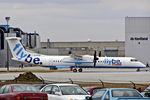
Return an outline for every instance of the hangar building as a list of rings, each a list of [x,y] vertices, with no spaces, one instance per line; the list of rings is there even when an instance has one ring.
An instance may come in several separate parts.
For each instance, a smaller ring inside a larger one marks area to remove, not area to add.
[[[45,49],[50,48],[57,49],[58,51],[58,55],[68,55],[69,51],[73,52],[72,53],[72,54],[83,55],[92,55],[94,54],[94,50],[98,51],[97,52],[97,56],[99,56],[99,52],[101,52],[101,56],[106,56],[111,57],[109,56],[116,57],[123,57],[125,56],[125,52],[124,49],[125,51],[124,45],[125,45],[124,41],[83,41],[85,42],[81,41],[77,41],[79,42],[41,42],[41,46],[44,50],[45,47]],[[47,53],[45,54],[50,54],[48,53]]]
[[[125,20],[125,56],[131,56],[136,58],[141,61],[148,66],[150,65],[150,17],[126,17]]]

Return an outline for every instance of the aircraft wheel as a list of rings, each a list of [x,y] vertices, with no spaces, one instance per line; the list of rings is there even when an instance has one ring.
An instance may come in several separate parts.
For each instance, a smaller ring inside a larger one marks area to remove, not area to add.
[[[77,72],[77,69],[75,68],[74,67],[73,72]]]
[[[140,68],[138,68],[137,71],[138,73],[140,70]]]
[[[80,72],[82,72],[82,68],[81,68],[77,70]]]

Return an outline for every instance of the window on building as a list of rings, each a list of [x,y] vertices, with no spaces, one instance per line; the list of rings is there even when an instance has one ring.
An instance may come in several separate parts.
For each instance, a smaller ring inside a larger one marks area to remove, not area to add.
[[[118,55],[118,50],[105,50],[104,53],[105,51],[105,56],[110,57],[117,57]]]

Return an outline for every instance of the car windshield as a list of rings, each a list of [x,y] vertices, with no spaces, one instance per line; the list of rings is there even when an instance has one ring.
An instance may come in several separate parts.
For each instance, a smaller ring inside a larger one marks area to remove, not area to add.
[[[136,90],[112,90],[112,96],[115,97],[139,97],[137,98],[142,97]]]
[[[17,85],[13,86],[13,92],[41,92],[34,87],[29,85],[28,85]]]
[[[86,90],[84,90],[79,86],[60,86],[61,91],[63,95],[89,95],[84,91]]]
[[[92,96],[92,100],[100,100],[106,91],[107,90],[101,90],[97,92]]]

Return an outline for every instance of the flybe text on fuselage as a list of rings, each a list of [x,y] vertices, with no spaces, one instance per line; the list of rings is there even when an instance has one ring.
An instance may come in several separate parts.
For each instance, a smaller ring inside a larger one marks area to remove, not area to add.
[[[33,57],[32,58],[30,54],[25,54],[25,52],[23,51],[24,48],[21,45],[20,43],[17,43],[13,49],[13,52],[16,52],[16,56],[19,56],[18,58],[18,60],[23,60],[24,59],[25,62],[27,62],[27,63],[33,63],[33,64],[42,64],[42,62],[40,62],[40,58],[38,57],[33,58]],[[20,55],[20,56],[19,55]]]
[[[107,64],[113,66],[121,66],[122,64],[122,63],[119,59],[115,60],[116,59],[111,59],[105,58],[104,60],[104,64]]]

